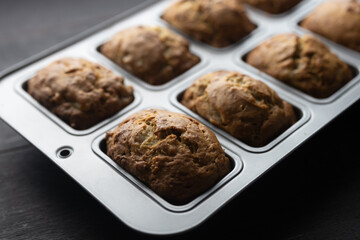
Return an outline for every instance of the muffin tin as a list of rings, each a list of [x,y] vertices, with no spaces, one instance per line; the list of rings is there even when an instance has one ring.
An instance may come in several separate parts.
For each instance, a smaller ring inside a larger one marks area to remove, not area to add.
[[[137,12],[125,18],[120,16],[95,27],[90,35],[75,37],[56,50],[52,49],[40,58],[33,58],[10,69],[1,75],[0,90],[0,116],[10,125],[66,172],[124,223],[141,232],[161,235],[177,233],[188,230],[203,222],[244,189],[347,108],[360,98],[359,70],[360,66],[360,54],[319,36],[326,45],[344,61],[350,65],[355,77],[347,84],[327,99],[315,99],[249,66],[244,60],[244,56],[262,41],[276,34],[291,32],[301,35],[308,32],[297,24],[323,0],[304,0],[293,9],[280,15],[271,15],[247,6],[248,17],[257,25],[257,29],[239,42],[225,48],[214,48],[189,38],[191,51],[201,58],[201,62],[186,72],[167,83],[159,86],[152,86],[133,76],[102,55],[98,50],[102,43],[122,29],[138,25],[158,25],[172,28],[160,18],[164,10],[173,1],[149,1],[139,7]],[[107,157],[104,151],[104,136],[107,131],[114,128],[129,115],[137,111],[151,108],[160,108],[184,113],[200,121],[214,131],[225,151],[232,163],[232,171],[211,189],[185,205],[174,205],[165,201]],[[199,76],[217,70],[231,70],[238,71],[263,81],[277,92],[280,96],[295,107],[299,120],[291,127],[267,145],[259,148],[249,146],[231,136],[183,106],[180,102],[184,90]],[[27,81],[39,70],[50,63],[64,57],[81,57],[100,64],[125,78],[125,83],[134,86],[135,99],[132,103],[115,115],[86,130],[74,130],[35,101],[26,91]]]

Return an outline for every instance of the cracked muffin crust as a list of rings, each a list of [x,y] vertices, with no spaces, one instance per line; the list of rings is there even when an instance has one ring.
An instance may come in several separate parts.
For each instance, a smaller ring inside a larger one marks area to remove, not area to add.
[[[183,32],[191,37],[214,47],[225,47],[238,41],[253,31],[256,27],[248,18],[242,3],[237,0],[229,0],[225,1],[217,0],[181,0],[176,2],[166,9],[162,17],[166,21],[175,28]]]
[[[348,65],[343,62],[334,54],[330,50],[327,46],[311,35],[304,35],[300,37],[295,34],[280,34],[266,40],[249,53],[246,59],[247,63],[283,82],[296,88],[316,98],[327,98],[353,78],[352,73]]]
[[[356,0],[333,0],[331,1],[327,1],[321,4],[300,23],[302,27],[325,37],[337,43],[354,50],[360,52],[360,2]]]
[[[100,52],[118,65],[139,78],[152,85],[160,85],[169,81],[188,70],[201,61],[198,57],[189,51],[189,42],[183,36],[178,35],[166,28],[157,26],[138,26],[123,30],[116,34],[108,41],[100,47]]]
[[[302,0],[239,0],[245,3],[246,3],[262,10],[268,13],[275,14],[279,14],[291,9],[292,8],[300,2]]]
[[[181,103],[191,110],[200,115],[215,125],[219,127],[250,146],[259,147],[264,146],[276,137],[286,129],[296,122],[296,116],[292,107],[289,103],[281,99],[272,89],[262,82],[240,73],[233,71],[218,71],[206,74],[197,79],[185,92],[183,97]]]
[[[153,191],[166,200],[175,204],[182,204],[190,201],[211,187],[228,173],[230,172],[230,162],[223,150],[214,133],[202,124],[195,120],[183,114],[157,109],[151,109],[137,112],[126,119],[115,129],[106,133],[107,149],[107,155],[123,168],[129,172],[150,187]]]
[[[28,82],[27,90],[29,94],[45,107],[75,129],[84,130],[113,115],[132,102],[134,98],[133,93],[133,88],[130,86],[125,86],[123,78],[114,74],[114,73],[100,65],[80,58],[64,58],[54,62],[42,69],[32,78]]]

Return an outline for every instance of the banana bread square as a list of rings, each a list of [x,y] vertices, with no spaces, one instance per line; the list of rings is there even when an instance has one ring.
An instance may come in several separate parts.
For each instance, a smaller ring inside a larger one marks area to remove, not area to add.
[[[193,38],[197,40],[218,48],[226,47],[240,40],[251,33],[257,26],[249,19],[242,3],[238,0],[229,0],[225,1],[213,0],[180,0],[167,8],[161,17],[163,19],[175,28]]]
[[[326,1],[321,4],[300,23],[302,27],[327,38],[339,44],[354,50],[360,53],[360,2],[356,0],[332,0],[330,1]]]
[[[216,71],[204,75],[195,80],[191,86],[186,90],[181,101],[182,104],[194,112],[198,114],[216,126],[224,130],[236,138],[253,147],[261,147],[267,144],[297,121],[297,117],[291,104],[281,99],[275,91],[261,81],[235,71]]]
[[[311,35],[305,35],[301,36],[291,33],[277,35],[266,40],[250,52],[245,59],[247,63],[277,79],[300,90],[309,95],[320,99],[329,97],[353,78],[353,74],[349,66],[340,59],[323,43],[318,39]]]
[[[137,26],[125,29],[116,34],[108,41],[103,44],[100,48],[100,52],[121,67],[142,80],[152,85],[160,85],[168,82],[174,78],[185,72],[200,62],[199,57],[190,52],[189,43],[186,39],[179,35],[164,27],[156,26]]]
[[[184,114],[172,112],[160,109],[150,109],[136,112],[121,122],[116,129],[110,131],[106,134],[107,150],[107,155],[124,169],[136,177],[148,186],[156,193],[164,199],[173,204],[179,205],[187,203],[195,198],[213,186],[221,179],[231,171],[230,161],[225,154],[215,134],[205,126],[196,120]]]
[[[79,130],[87,129],[118,112],[134,100],[133,87],[124,85],[124,79],[102,66],[84,59],[78,58],[64,58],[50,64],[36,73],[27,83],[27,90],[29,94],[41,104],[73,128]]]

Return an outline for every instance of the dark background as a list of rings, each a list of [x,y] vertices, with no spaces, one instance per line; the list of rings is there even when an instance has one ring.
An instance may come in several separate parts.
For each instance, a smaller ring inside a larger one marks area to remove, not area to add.
[[[182,239],[193,237],[207,238],[212,237],[246,239],[360,239],[360,146],[358,136],[360,132],[360,103],[356,102],[352,107],[285,159],[259,180],[218,212],[202,225],[186,233],[165,238]],[[117,219],[45,156],[8,126],[0,118],[0,239],[146,239],[155,237],[136,232],[126,226]],[[141,2],[140,0],[125,1],[115,0],[75,0],[69,1],[41,0],[23,1],[0,0],[0,71],[73,36]]]

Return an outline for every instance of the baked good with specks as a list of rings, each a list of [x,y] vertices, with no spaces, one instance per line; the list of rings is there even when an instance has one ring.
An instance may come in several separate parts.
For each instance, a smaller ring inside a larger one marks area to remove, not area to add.
[[[292,33],[288,34],[280,34],[266,40],[249,53],[246,58],[247,63],[279,80],[300,90],[316,98],[326,98],[330,96],[348,82],[352,79],[353,75],[351,70],[348,65],[331,52],[329,48],[318,39],[311,35],[305,35],[301,36]]]
[[[332,0],[330,1],[326,1],[321,4],[300,23],[302,27],[327,38],[339,44],[354,50],[360,53],[360,1],[354,0]]]
[[[124,85],[124,79],[104,67],[100,65],[81,58],[64,58],[53,62],[36,73],[27,83],[27,90],[29,94],[41,104],[73,128],[79,130],[84,130],[115,114],[129,104],[134,100],[133,91],[133,87]]]
[[[116,34],[108,41],[103,44],[100,48],[100,52],[121,67],[142,80],[152,85],[160,85],[168,82],[174,78],[185,72],[201,61],[199,57],[190,52],[189,43],[186,39],[179,35],[164,27],[156,26],[137,26],[125,29]]]
[[[226,47],[240,40],[251,33],[257,26],[249,19],[242,3],[237,0],[229,0],[225,1],[219,0],[181,0],[174,3],[166,9],[162,16],[163,19],[175,28],[189,36],[197,40],[215,47]]]
[[[204,75],[195,80],[193,83],[184,93],[181,103],[189,109],[203,117],[216,126],[224,130],[245,143],[254,147],[263,147],[296,122],[296,115],[292,106],[287,102],[281,99],[276,92],[264,83],[246,75],[233,71],[216,71]]]
[[[158,109],[151,109],[137,112],[128,117],[113,130],[109,131],[106,135],[107,151],[107,155],[123,168],[148,186],[157,194],[172,204],[184,204],[192,200],[210,188],[231,171],[230,161],[226,156],[214,133],[205,126],[194,119],[184,114]]]
[[[252,6],[260,9],[268,13],[273,14],[278,14],[283,13],[289,10],[299,3],[302,0],[239,0],[241,1],[248,4]]]

